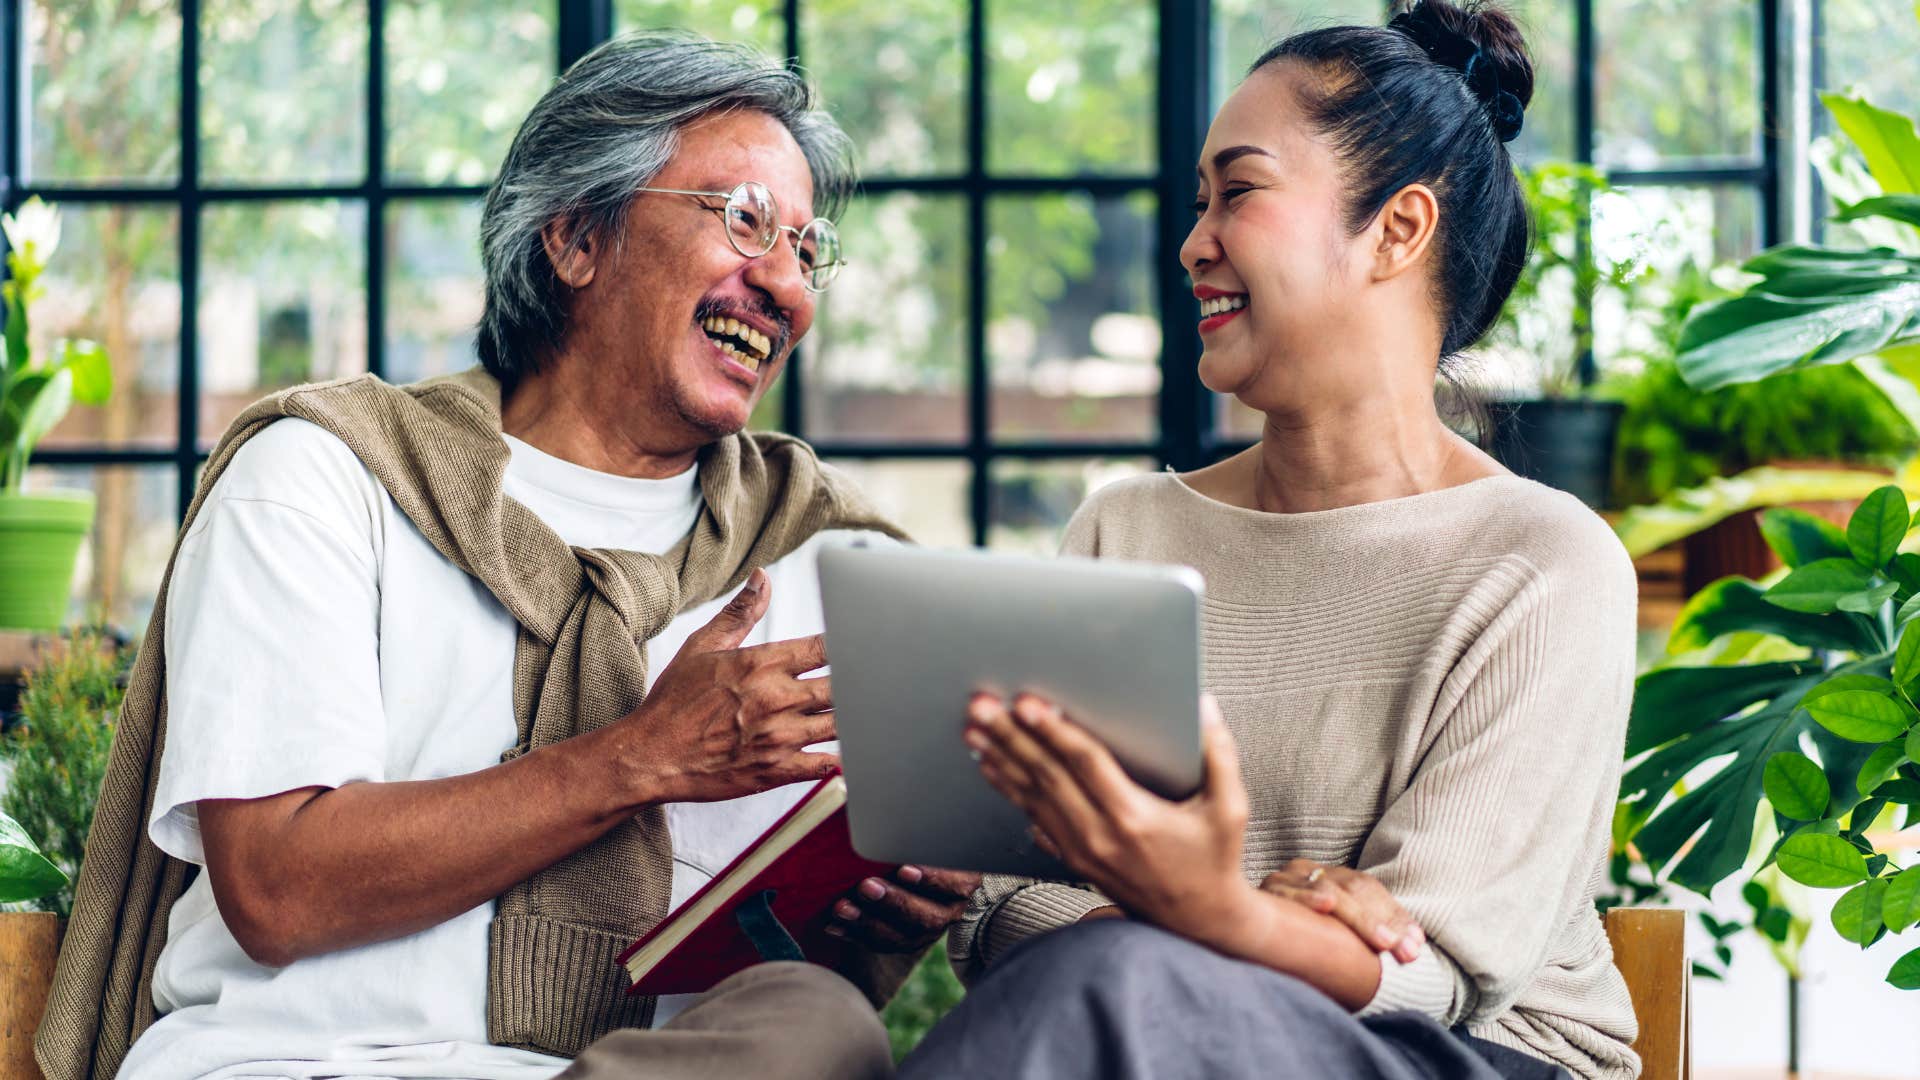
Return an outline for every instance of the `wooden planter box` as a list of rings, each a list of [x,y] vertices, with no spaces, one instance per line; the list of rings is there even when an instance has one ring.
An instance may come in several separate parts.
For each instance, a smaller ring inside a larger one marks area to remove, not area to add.
[[[45,1009],[61,935],[59,919],[52,913],[0,913],[0,1078],[7,1080],[42,1080],[33,1056],[33,1039]]]

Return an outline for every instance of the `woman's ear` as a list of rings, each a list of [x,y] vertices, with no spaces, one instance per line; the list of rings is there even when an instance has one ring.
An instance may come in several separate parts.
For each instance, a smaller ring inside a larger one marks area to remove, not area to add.
[[[1375,281],[1385,281],[1398,276],[1422,261],[1430,247],[1437,228],[1439,211],[1435,193],[1425,183],[1415,183],[1403,188],[1388,199],[1376,218],[1377,246],[1374,255],[1373,277]]]
[[[597,246],[591,233],[582,233],[576,237],[577,224],[557,217],[542,229],[541,238],[545,252],[558,278],[565,284],[574,289],[584,288],[592,282],[596,269]]]

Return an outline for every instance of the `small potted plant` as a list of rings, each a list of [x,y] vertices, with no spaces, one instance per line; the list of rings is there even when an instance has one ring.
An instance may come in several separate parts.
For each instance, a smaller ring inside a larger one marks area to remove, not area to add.
[[[92,525],[95,501],[89,491],[24,492],[28,461],[35,445],[63,419],[73,402],[101,405],[112,392],[112,371],[103,348],[88,340],[64,340],[54,343],[45,356],[34,356],[29,343],[29,309],[42,290],[39,280],[60,239],[59,211],[33,197],[16,214],[0,217],[9,250],[6,260],[8,278],[0,290],[4,308],[4,349],[0,351],[0,627],[40,630],[57,628],[63,620],[79,548]]]
[[[1571,493],[1597,508],[1612,505],[1609,480],[1622,405],[1595,393],[1580,371],[1593,347],[1592,301],[1603,289],[1615,291],[1630,309],[1635,288],[1648,274],[1636,261],[1605,265],[1578,238],[1593,198],[1610,190],[1604,177],[1590,166],[1568,163],[1544,163],[1519,172],[1533,222],[1534,242],[1529,259],[1502,314],[1489,333],[1489,359],[1502,368],[1508,358],[1535,369],[1512,384],[1488,394],[1489,451],[1512,471]],[[1562,310],[1553,298],[1563,295],[1571,300],[1572,310]]]
[[[0,911],[0,1076],[39,1076],[30,1045],[46,1005],[60,937],[59,916],[41,911]],[[68,886],[68,876],[44,856],[18,823],[0,812],[0,905],[39,900]]]

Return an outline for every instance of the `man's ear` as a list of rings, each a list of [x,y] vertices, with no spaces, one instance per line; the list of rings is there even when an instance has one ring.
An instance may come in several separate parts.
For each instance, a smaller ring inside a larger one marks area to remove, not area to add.
[[[1377,281],[1384,281],[1398,276],[1422,261],[1430,248],[1437,229],[1439,212],[1436,194],[1427,185],[1416,183],[1403,188],[1388,199],[1377,216],[1375,230],[1377,245],[1374,255],[1373,278]]]
[[[542,229],[541,236],[544,249],[557,277],[568,286],[575,289],[584,288],[592,281],[596,271],[597,245],[591,232],[578,232],[578,224],[563,218],[555,218]]]

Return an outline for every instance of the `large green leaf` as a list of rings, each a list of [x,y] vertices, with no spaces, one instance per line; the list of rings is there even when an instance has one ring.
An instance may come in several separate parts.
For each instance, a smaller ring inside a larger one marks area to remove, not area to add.
[[[1697,389],[1706,390],[1758,379],[1793,368],[1850,360],[1920,340],[1920,259],[1882,248],[1857,251],[1788,247],[1771,250],[1750,261],[1743,269],[1763,277],[1746,294],[1700,306],[1690,315],[1680,337],[1677,363],[1684,378]]]
[[[42,372],[32,372],[15,382],[5,406],[14,417],[11,446],[4,448],[25,455],[64,418],[72,403],[72,371],[66,368],[55,368],[43,380],[35,378]]]
[[[1873,106],[1860,97],[1825,92],[1820,96],[1839,127],[1860,150],[1874,179],[1885,194],[1920,194],[1920,135],[1916,135],[1913,121],[1906,116]]]
[[[1828,694],[1808,705],[1808,710],[1819,724],[1840,737],[1854,742],[1881,743],[1902,737],[1916,718],[1913,708],[1903,702],[1869,691],[1860,690]]]
[[[0,902],[14,902],[37,899],[56,891],[67,881],[66,875],[42,855],[38,848],[15,821],[5,814],[0,814]]]
[[[1864,882],[1851,889],[1837,901],[1831,915],[1831,923],[1843,939],[1865,947],[1878,940],[1887,930],[1882,919],[1884,899],[1889,885],[1887,879],[1879,878]]]
[[[1885,218],[1920,227],[1920,195],[1905,193],[1879,196],[1861,200],[1832,217],[1835,222],[1852,222],[1868,218]]]
[[[1708,527],[1741,511],[1804,502],[1859,500],[1886,482],[1884,476],[1854,470],[1792,469],[1760,467],[1729,477],[1720,477],[1699,486],[1671,493],[1657,504],[1635,507],[1624,512],[1615,524],[1615,532],[1630,555],[1637,558]]]
[[[1850,559],[1823,559],[1795,569],[1763,594],[1767,602],[1791,611],[1815,614],[1822,614],[1836,611],[1842,599],[1867,589],[1872,585],[1873,572]]]
[[[1889,887],[1883,899],[1882,914],[1884,923],[1891,932],[1899,933],[1920,920],[1920,866],[1905,869],[1890,879]]]
[[[1669,636],[1667,651],[1673,655],[1704,647],[1723,635],[1743,631],[1755,631],[1775,635],[1807,648],[1865,653],[1879,652],[1884,646],[1873,623],[1857,614],[1845,613],[1822,615],[1794,612],[1765,601],[1763,588],[1743,578],[1724,578],[1704,588],[1686,602]]]
[[[1872,793],[1884,781],[1894,774],[1898,767],[1905,759],[1904,750],[1897,741],[1876,747],[1858,773],[1856,783],[1860,793]]]
[[[1791,690],[1804,690],[1820,679],[1820,666],[1804,660],[1729,667],[1667,667],[1648,672],[1637,680],[1631,711],[1625,753],[1629,759],[1681,736],[1709,727],[1762,701],[1769,701]]]
[[[1901,957],[1893,964],[1886,981],[1897,988],[1907,990],[1920,989],[1920,948],[1916,948]]]
[[[1844,665],[1828,674],[1809,661],[1800,679],[1790,679],[1778,665],[1756,665],[1734,670],[1765,679],[1754,692],[1765,697],[1764,702],[1718,720],[1708,718],[1734,696],[1729,688],[1705,682],[1698,685],[1719,695],[1708,705],[1690,710],[1680,698],[1678,681],[1655,688],[1672,692],[1664,703],[1655,698],[1634,706],[1639,715],[1639,745],[1658,745],[1624,770],[1621,797],[1643,812],[1656,807],[1632,841],[1655,869],[1671,865],[1666,874],[1672,883],[1703,893],[1742,867],[1750,854],[1768,760],[1778,753],[1799,750],[1802,738],[1811,738],[1832,792],[1829,809],[1852,807],[1858,800],[1857,775],[1873,747],[1844,740],[1813,723],[1802,701],[1832,681],[1848,688],[1825,694],[1829,698],[1855,692],[1885,696],[1890,658],[1882,655]],[[1684,777],[1690,789],[1673,799],[1667,797]],[[1638,684],[1643,691],[1653,672]],[[1663,744],[1650,741],[1670,735]]]
[[[1868,874],[1864,856],[1850,844],[1837,836],[1808,832],[1788,837],[1778,852],[1778,864],[1787,876],[1802,884],[1818,888],[1831,888],[1855,884],[1867,880]]]
[[[1830,786],[1820,766],[1798,751],[1785,751],[1774,755],[1767,761],[1763,775],[1763,792],[1778,814],[1806,822],[1824,817],[1830,798]]]
[[[1649,863],[1658,869],[1677,859],[1667,876],[1674,883],[1704,894],[1743,865],[1751,848],[1766,762],[1777,753],[1793,749],[1810,724],[1804,711],[1793,706],[1800,692],[1796,687],[1757,712],[1720,723],[1665,745],[1627,771],[1622,786],[1623,797],[1644,805],[1656,805],[1684,776],[1717,756],[1733,755],[1713,776],[1660,808],[1636,835],[1633,841]]]
[[[1800,509],[1791,507],[1776,507],[1759,514],[1759,526],[1764,540],[1789,568],[1797,568],[1811,562],[1829,558],[1847,558],[1851,553],[1847,532],[1825,519]]]
[[[1898,486],[1886,485],[1869,494],[1855,510],[1850,519],[1846,533],[1849,547],[1856,560],[1871,570],[1879,570],[1893,558],[1906,534],[1911,520],[1905,496]]]

